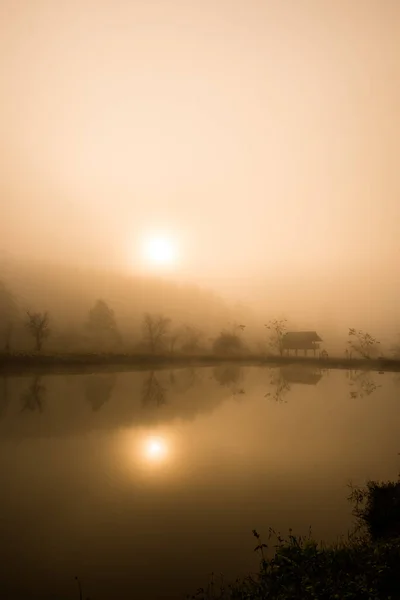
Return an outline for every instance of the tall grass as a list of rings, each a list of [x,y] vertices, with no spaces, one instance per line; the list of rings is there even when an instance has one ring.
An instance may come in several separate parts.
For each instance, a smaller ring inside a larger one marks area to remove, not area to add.
[[[270,528],[267,543],[263,542],[258,532],[252,531],[256,541],[255,551],[259,556],[259,571],[229,584],[213,581],[190,597],[197,600],[354,600],[394,600],[400,598],[400,478],[398,482],[383,482],[369,481],[364,489],[351,487],[349,499],[353,504],[353,513],[356,519],[355,529],[347,539],[328,546],[315,542],[310,532],[308,536],[295,536],[290,529],[286,539]],[[277,544],[271,545],[272,537],[277,539]]]

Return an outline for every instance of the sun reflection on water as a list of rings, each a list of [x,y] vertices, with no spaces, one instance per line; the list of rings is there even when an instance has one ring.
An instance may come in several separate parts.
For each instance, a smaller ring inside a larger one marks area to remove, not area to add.
[[[170,478],[177,475],[180,471],[179,462],[180,451],[178,452],[176,436],[163,431],[143,431],[127,430],[124,432],[120,432],[118,437],[119,441],[118,443],[122,461],[121,466],[137,476],[146,478],[156,476],[156,479],[161,481],[166,477]]]

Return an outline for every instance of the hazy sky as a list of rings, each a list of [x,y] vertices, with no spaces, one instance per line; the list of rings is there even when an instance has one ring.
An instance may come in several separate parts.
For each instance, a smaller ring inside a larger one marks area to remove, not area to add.
[[[388,283],[399,276],[400,252],[400,0],[102,0],[0,0],[0,248],[25,255],[137,269],[137,238],[155,230],[168,233],[180,243],[181,261],[179,274],[213,282],[248,276],[260,281],[275,274],[334,277],[336,273],[384,273]]]

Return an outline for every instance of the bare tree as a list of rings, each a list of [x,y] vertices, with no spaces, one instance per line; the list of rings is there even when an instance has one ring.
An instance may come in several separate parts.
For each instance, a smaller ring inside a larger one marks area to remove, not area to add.
[[[143,318],[143,333],[145,342],[149,347],[151,352],[154,353],[162,349],[165,343],[165,339],[168,333],[171,321],[170,319],[161,315],[153,315],[146,313]]]
[[[353,351],[357,353],[364,358],[370,359],[373,354],[376,354],[377,346],[380,342],[376,338],[372,337],[369,333],[361,330],[356,331],[354,328],[349,328],[348,336],[352,339],[349,339],[347,343],[349,347],[351,353]]]
[[[284,350],[284,342],[283,344],[284,337],[287,331],[287,319],[280,319],[282,320],[273,319],[268,322],[265,326],[270,332],[271,330],[269,345],[274,349],[278,351],[282,357]]]
[[[42,313],[38,312],[32,313],[28,309],[27,316],[26,327],[34,338],[35,342],[36,351],[41,351],[43,344],[44,340],[48,338],[50,334],[49,319],[49,315],[47,311]]]

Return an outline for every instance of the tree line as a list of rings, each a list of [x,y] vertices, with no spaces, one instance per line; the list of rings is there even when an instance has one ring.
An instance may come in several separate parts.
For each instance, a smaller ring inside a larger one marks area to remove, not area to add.
[[[197,354],[211,350],[216,354],[237,355],[249,353],[249,347],[244,334],[246,325],[233,322],[223,329],[213,338],[208,338],[202,328],[187,324],[176,324],[169,318],[162,314],[146,313],[142,316],[140,337],[137,347],[152,354],[170,353]],[[0,334],[3,340],[3,352],[11,353],[14,329],[21,324],[32,340],[33,349],[40,353],[54,332],[50,311],[34,311],[30,309],[21,310],[13,293],[0,280]],[[82,329],[97,351],[122,349],[123,345],[123,337],[118,327],[115,312],[103,299],[98,299],[90,309]],[[379,356],[380,342],[368,332],[350,327],[344,353],[347,358],[359,357],[369,359]],[[267,336],[261,344],[259,349],[264,354],[267,350],[273,356],[284,356],[284,339],[288,330],[287,319],[272,319],[264,325]],[[392,353],[395,358],[400,358],[400,344],[392,347]],[[320,357],[328,356],[324,349]]]
[[[208,341],[204,332],[201,328],[194,325],[184,324],[174,324],[171,319],[161,314],[144,313],[141,322],[141,333],[139,345],[148,352],[155,354],[167,352],[172,354],[178,350],[184,353],[193,354],[204,350]],[[29,309],[21,310],[14,295],[7,288],[4,283],[0,282],[0,332],[3,342],[3,350],[7,353],[12,351],[13,334],[18,326],[22,325],[32,340],[33,349],[37,352],[41,352],[45,346],[47,341],[54,333],[54,329],[51,316],[48,310],[38,311]],[[118,327],[115,312],[104,299],[98,299],[90,309],[83,325],[83,331],[91,341],[93,346],[99,351],[105,348],[114,350],[123,347],[123,337]],[[231,345],[233,349],[240,346],[237,342],[234,335],[223,332],[216,342],[216,349],[225,345]]]

